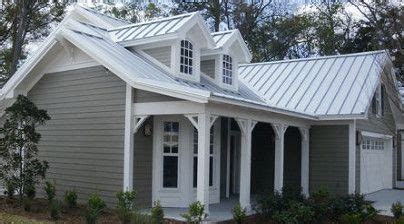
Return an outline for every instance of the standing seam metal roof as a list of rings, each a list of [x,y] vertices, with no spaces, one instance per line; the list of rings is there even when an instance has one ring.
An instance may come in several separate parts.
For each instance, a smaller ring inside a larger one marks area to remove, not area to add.
[[[306,114],[318,116],[337,115],[358,115],[366,113],[367,108],[372,97],[380,77],[382,70],[381,64],[383,64],[387,58],[386,51],[375,51],[373,52],[304,59],[279,61],[274,62],[246,64],[239,66],[239,75],[240,81],[256,92],[270,106]]]

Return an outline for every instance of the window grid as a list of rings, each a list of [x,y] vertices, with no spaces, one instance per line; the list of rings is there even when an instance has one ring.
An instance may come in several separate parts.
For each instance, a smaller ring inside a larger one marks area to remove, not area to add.
[[[191,75],[193,74],[193,46],[190,42],[186,40],[182,40],[181,43],[181,48],[180,67],[180,72],[183,73]]]
[[[178,188],[178,156],[179,134],[179,122],[164,122],[163,141],[163,188]]]
[[[232,81],[233,74],[232,71],[232,58],[228,55],[223,55],[223,83],[227,84],[232,85],[233,82]]]
[[[363,140],[362,145],[362,149],[367,150],[377,150],[381,151],[384,150],[384,143],[383,139],[373,138],[366,138],[366,136]]]

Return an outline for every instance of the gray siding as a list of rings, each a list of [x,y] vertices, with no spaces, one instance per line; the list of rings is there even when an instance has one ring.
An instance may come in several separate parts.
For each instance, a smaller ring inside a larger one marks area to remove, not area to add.
[[[65,190],[74,188],[78,191],[79,201],[87,200],[89,193],[98,192],[109,205],[115,204],[115,193],[122,189],[123,173],[124,116],[125,104],[125,83],[113,74],[108,74],[100,67],[91,68],[51,74],[46,74],[34,87],[28,94],[32,101],[40,108],[47,110],[51,118],[45,126],[37,127],[42,136],[39,146],[39,157],[48,161],[50,166],[46,179],[56,181],[57,194],[60,198]]]
[[[134,189],[137,193],[137,206],[143,208],[152,206],[152,168],[153,136],[144,136],[143,131],[144,125],[148,124],[153,125],[153,119],[149,118],[145,123],[138,131],[135,135],[134,140],[134,162],[133,179]]]
[[[318,190],[322,187],[324,187],[332,194],[344,194],[348,193],[348,167],[349,161],[348,157],[349,145],[349,129],[348,125],[330,125],[324,126],[318,125],[320,126],[312,126],[310,130],[310,192],[314,192]]]
[[[213,59],[209,60],[207,60],[201,61],[201,66],[200,68],[202,72],[214,79],[215,79],[215,60]]]
[[[168,67],[170,67],[171,61],[171,47],[169,46],[165,46],[167,47],[162,47],[147,49],[143,51],[145,52],[160,62]]]
[[[153,102],[172,101],[181,101],[181,99],[176,98],[151,92],[135,89],[134,94],[134,102],[137,103]]]
[[[357,120],[356,126],[358,131],[363,131],[374,132],[382,134],[391,135],[396,137],[395,124],[394,118],[392,112],[387,94],[386,93],[383,101],[385,110],[383,116],[379,117],[371,113],[371,108],[369,109],[368,116],[368,120]],[[360,145],[356,145],[356,167],[355,176],[356,184],[355,188],[358,192],[360,189],[360,174],[361,176],[360,165],[361,160],[360,157]],[[397,168],[397,148],[396,145],[393,149],[393,164],[391,164],[393,171],[393,186],[395,186],[396,176],[398,171]]]

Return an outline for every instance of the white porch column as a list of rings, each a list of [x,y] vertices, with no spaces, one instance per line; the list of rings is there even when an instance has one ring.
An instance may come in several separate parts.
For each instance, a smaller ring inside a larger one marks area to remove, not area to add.
[[[307,128],[299,128],[299,129],[301,136],[301,183],[302,191],[304,195],[309,196],[309,129]]]
[[[197,130],[198,132],[198,155],[197,174],[198,172],[197,181],[197,201],[201,202],[205,207],[205,213],[209,215],[209,171],[210,153],[209,149],[210,145],[210,129],[218,116],[213,116],[208,113],[202,113],[197,115],[185,115],[190,121]]]
[[[284,134],[288,126],[283,124],[272,124],[275,134],[275,169],[274,176],[275,174],[274,181],[274,191],[278,191],[281,192],[283,187],[284,177]]]
[[[126,90],[125,113],[125,123],[124,146],[124,164],[123,187],[123,191],[133,191],[133,157],[134,153],[133,148],[134,135],[133,108],[132,109],[133,103],[133,90],[131,85],[127,84],[126,86]]]
[[[242,136],[241,137],[241,150],[240,175],[240,199],[239,197],[241,207],[247,210],[251,210],[250,198],[251,178],[251,141],[252,131],[256,124],[256,122],[251,120],[240,119],[236,119],[241,131]]]

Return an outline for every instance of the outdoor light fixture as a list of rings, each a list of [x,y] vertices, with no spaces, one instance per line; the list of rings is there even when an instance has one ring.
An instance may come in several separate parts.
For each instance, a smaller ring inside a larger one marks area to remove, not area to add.
[[[152,128],[151,124],[148,123],[144,125],[144,132],[143,132],[145,136],[151,136],[152,134]]]

